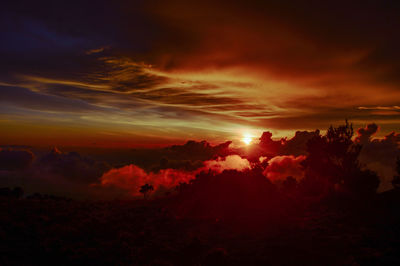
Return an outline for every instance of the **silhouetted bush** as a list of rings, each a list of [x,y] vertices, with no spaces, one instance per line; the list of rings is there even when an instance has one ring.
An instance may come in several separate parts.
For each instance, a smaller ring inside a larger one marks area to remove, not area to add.
[[[154,190],[154,187],[152,185],[146,184],[142,186],[141,185],[139,192],[143,194],[145,200],[148,196],[150,192]]]

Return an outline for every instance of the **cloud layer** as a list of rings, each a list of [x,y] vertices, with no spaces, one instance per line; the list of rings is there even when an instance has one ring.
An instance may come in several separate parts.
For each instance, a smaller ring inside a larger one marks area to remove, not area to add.
[[[83,149],[83,154],[75,152],[63,152],[56,148],[44,151],[21,146],[5,146],[0,149],[0,185],[10,186],[10,184],[27,187],[27,191],[45,191],[62,195],[66,194],[78,197],[123,197],[140,196],[139,187],[147,183],[154,186],[156,195],[163,195],[174,190],[177,185],[189,182],[202,172],[220,174],[227,170],[237,173],[246,173],[242,176],[254,174],[263,176],[271,182],[280,185],[289,175],[299,181],[303,178],[304,170],[301,163],[307,156],[307,141],[314,136],[319,135],[320,131],[297,131],[294,137],[289,139],[285,138],[278,141],[273,140],[271,132],[264,132],[261,136],[260,141],[245,148],[239,148],[231,147],[230,141],[214,146],[205,141],[189,141],[181,145],[174,145],[163,148],[143,149],[124,149],[120,150],[100,149],[89,153]],[[358,129],[354,141],[357,145],[361,145],[359,160],[361,167],[376,171],[381,181],[378,191],[381,192],[392,188],[391,182],[395,173],[396,159],[400,157],[400,135],[394,131],[383,138],[377,138],[376,134],[380,127],[373,123]]]
[[[132,196],[140,196],[139,188],[146,183],[153,185],[156,195],[160,195],[163,192],[173,190],[180,183],[187,183],[194,178],[198,173],[212,171],[217,173],[221,173],[225,170],[235,170],[242,171],[246,169],[250,169],[250,164],[248,160],[244,159],[237,155],[230,155],[224,158],[219,157],[215,160],[204,161],[203,166],[193,171],[187,171],[180,169],[163,169],[158,172],[148,172],[137,166],[132,164],[124,166],[120,168],[115,168],[103,174],[100,180],[100,185],[106,187],[115,187],[127,191]]]
[[[4,149],[0,148],[0,171],[3,170],[9,171],[16,170],[22,170],[28,168],[32,163],[34,158],[34,154],[30,151],[29,150],[11,149]]]

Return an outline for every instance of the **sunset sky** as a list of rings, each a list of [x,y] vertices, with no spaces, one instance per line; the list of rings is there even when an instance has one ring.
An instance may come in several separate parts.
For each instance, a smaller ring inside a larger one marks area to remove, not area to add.
[[[246,136],[260,137],[263,131],[271,131],[275,137],[292,136],[296,130],[326,129],[330,124],[340,124],[347,118],[358,127],[374,122],[380,126],[379,137],[400,129],[400,8],[397,1],[295,1],[176,1],[97,1],[89,3],[82,1],[11,1],[0,7],[0,145],[47,145],[121,147],[143,147],[182,143],[189,139],[200,140],[205,139],[213,143],[229,140],[239,140]]]

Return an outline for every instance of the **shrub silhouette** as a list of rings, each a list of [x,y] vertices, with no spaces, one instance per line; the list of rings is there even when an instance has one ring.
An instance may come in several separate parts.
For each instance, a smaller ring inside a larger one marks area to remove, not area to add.
[[[149,193],[154,190],[154,187],[152,185],[146,184],[142,186],[141,185],[139,192],[143,194],[144,198],[145,199],[146,199]]]

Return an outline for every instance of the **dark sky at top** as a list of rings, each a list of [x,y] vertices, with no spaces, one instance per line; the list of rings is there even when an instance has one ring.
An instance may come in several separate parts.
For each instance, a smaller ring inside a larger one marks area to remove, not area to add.
[[[1,144],[54,145],[149,146],[180,142],[189,139],[205,139],[216,141],[240,139],[243,134],[259,136],[261,131],[270,130],[277,136],[293,135],[295,130],[325,129],[331,124],[337,124],[348,118],[359,127],[374,121],[381,126],[380,135],[399,129],[400,95],[400,4],[396,1],[140,1],[11,1],[2,4],[0,14],[0,106]]]

